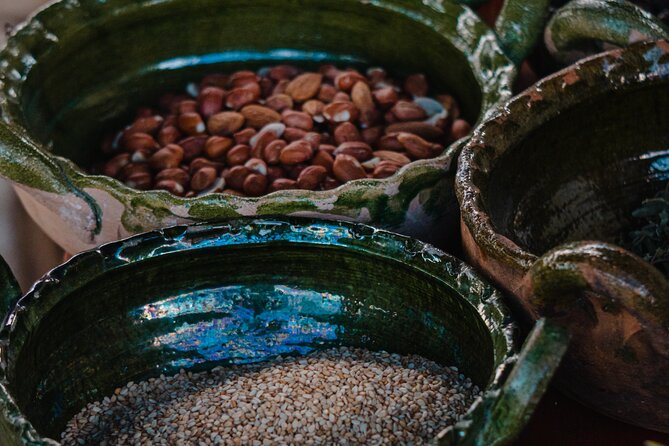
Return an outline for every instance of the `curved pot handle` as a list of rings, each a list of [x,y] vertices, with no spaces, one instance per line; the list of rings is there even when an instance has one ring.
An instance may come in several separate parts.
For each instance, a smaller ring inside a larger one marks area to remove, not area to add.
[[[22,293],[17,281],[10,268],[2,257],[0,255],[0,321],[4,320],[7,314],[16,302],[22,295]]]
[[[497,18],[495,25],[495,30],[503,50],[516,66],[520,65],[530,52],[540,36],[546,21],[550,0],[506,0]],[[474,8],[483,5],[487,0],[458,0],[458,3]]]
[[[507,0],[504,5],[496,21],[495,28],[503,49],[507,55],[518,67],[531,51],[542,33],[548,13],[549,0]]]
[[[564,64],[568,64],[588,55],[587,49],[578,49],[578,46],[588,42],[605,42],[623,47],[636,42],[661,39],[669,37],[669,29],[657,18],[648,12],[625,0],[573,0],[556,11],[546,27],[544,38],[547,49],[556,60]]]
[[[666,328],[669,324],[669,280],[656,268],[629,252],[617,246],[600,242],[569,242],[550,251],[543,256],[530,268],[521,287],[521,294],[529,305],[528,310],[536,317],[564,318],[567,323],[575,320],[566,316],[576,311],[585,311],[587,319],[597,325],[597,310],[585,294],[590,293],[605,299],[606,314],[614,314],[619,309],[625,309],[644,329],[656,331],[657,336],[667,338]]]
[[[75,186],[68,178],[63,166],[58,163],[54,158],[48,156],[21,130],[3,121],[0,116],[0,176],[14,183],[39,190],[44,192],[62,195],[72,195],[85,206],[89,208],[92,222],[91,229],[95,235],[100,232],[101,211],[92,197]],[[51,209],[55,212],[60,212],[62,209]]]
[[[532,265],[517,290],[519,299],[533,317],[545,317],[571,332],[572,340],[558,385],[570,395],[601,412],[632,423],[659,430],[666,429],[669,418],[662,408],[669,395],[669,390],[662,386],[669,371],[669,281],[659,270],[628,251],[614,245],[597,242],[579,242],[565,244],[550,251]]]
[[[567,349],[570,335],[563,328],[544,319],[539,319],[525,342],[513,368],[501,389],[486,393],[480,402],[467,417],[442,433],[437,438],[437,443],[441,445],[462,446],[495,445],[510,444],[522,430],[545,392]]]

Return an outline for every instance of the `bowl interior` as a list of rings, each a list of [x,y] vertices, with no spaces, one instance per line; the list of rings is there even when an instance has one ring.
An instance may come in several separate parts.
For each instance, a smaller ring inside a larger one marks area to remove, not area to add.
[[[446,2],[439,9],[403,0],[386,0],[382,2],[365,2],[358,0],[290,0],[279,2],[268,0],[173,0],[162,2],[114,0],[107,2],[91,2],[73,13],[60,2],[38,16],[41,29],[21,31],[26,33],[55,28],[61,30],[56,44],[35,45],[32,56],[36,59],[20,89],[20,113],[23,123],[37,140],[52,145],[52,151],[87,167],[95,158],[102,134],[128,121],[135,106],[155,103],[159,93],[172,90],[182,91],[186,83],[212,72],[228,72],[242,68],[256,68],[285,61],[306,67],[331,62],[343,66],[382,66],[398,76],[421,71],[428,76],[434,91],[453,93],[460,102],[465,116],[472,122],[476,121],[481,107],[481,92],[466,56],[455,46],[448,34],[458,35],[452,24],[462,12],[461,7]],[[468,32],[474,35],[486,29],[476,22]]]
[[[60,283],[43,286],[24,298],[40,303],[26,306],[25,313],[18,316],[9,342],[7,380],[18,406],[41,434],[57,438],[67,421],[88,402],[110,395],[117,386],[159,375],[176,373],[180,369],[209,369],[218,365],[265,360],[279,354],[306,354],[316,349],[342,345],[423,355],[442,364],[455,365],[481,387],[488,385],[500,360],[499,343],[474,305],[451,286],[456,277],[444,280],[392,256],[334,246],[280,241],[250,245],[201,247],[144,258],[100,272],[101,256],[88,254],[74,258],[65,272],[54,272]],[[110,257],[121,259],[138,249],[153,256],[159,248],[126,245],[126,251],[104,251]],[[460,274],[458,284],[466,281]]]
[[[669,83],[663,82],[655,85],[612,90],[560,111],[524,135],[496,160],[490,170],[489,179],[482,191],[485,205],[497,230],[530,252],[539,255],[564,242],[590,239],[618,243],[634,223],[631,213],[640,206],[644,199],[651,197],[666,185],[669,175]]]

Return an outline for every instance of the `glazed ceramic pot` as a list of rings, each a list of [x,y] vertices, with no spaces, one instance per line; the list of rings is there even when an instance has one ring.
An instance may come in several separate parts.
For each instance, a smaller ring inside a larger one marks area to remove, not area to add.
[[[572,0],[551,0],[548,9],[549,20],[544,31],[544,41],[536,46],[527,59],[535,76],[535,80],[525,86],[529,86],[537,80],[547,76],[581,59],[604,51],[628,46],[633,43],[669,37],[665,29],[669,22],[669,2],[665,0]]]
[[[544,39],[547,50],[553,58],[565,65],[592,54],[614,47],[624,47],[637,42],[669,38],[669,29],[661,19],[631,2],[624,0],[572,0],[554,13],[546,27]],[[647,0],[641,2],[646,8],[655,6],[656,10],[665,9],[669,6],[664,0]]]
[[[456,183],[462,214],[462,236],[467,259],[513,296],[515,305],[532,318],[548,317],[572,330],[573,340],[561,371],[561,385],[575,397],[609,416],[656,430],[669,431],[669,386],[665,385],[669,370],[669,281],[659,270],[616,244],[633,224],[631,213],[663,187],[669,178],[669,77],[669,42],[660,41],[609,52],[586,60],[545,79],[508,102],[479,127],[461,154]]]
[[[510,0],[499,23],[499,35],[491,30],[468,8],[452,1],[420,2],[409,0],[291,0],[278,2],[267,0],[156,0],[62,1],[43,9],[13,34],[0,55],[0,175],[13,182],[27,211],[52,239],[71,253],[138,232],[181,223],[270,214],[310,215],[367,222],[415,236],[448,238],[457,233],[457,203],[454,195],[452,162],[459,147],[456,143],[437,158],[413,163],[389,179],[352,181],[330,192],[282,191],[259,198],[242,198],[221,193],[187,200],[162,191],[136,191],[108,177],[87,175],[84,170],[94,159],[102,131],[120,124],[137,105],[151,103],[162,92],[182,88],[187,82],[212,72],[258,67],[284,62],[307,66],[328,62],[344,66],[382,66],[398,74],[425,72],[436,90],[453,92],[460,102],[464,116],[473,123],[494,104],[509,97],[515,72],[514,62],[521,59],[540,32],[546,0],[522,3],[518,0]]]
[[[243,219],[215,225],[168,228],[109,244],[76,256],[47,275],[23,298],[4,263],[0,269],[2,297],[8,313],[0,330],[0,435],[4,445],[52,445],[68,420],[88,402],[101,398],[126,382],[186,370],[203,370],[222,365],[263,361],[278,355],[298,355],[342,345],[402,353],[416,353],[444,364],[455,365],[485,391],[460,423],[438,435],[438,443],[451,445],[506,444],[519,432],[543,392],[566,348],[565,330],[540,322],[519,354],[515,326],[501,299],[501,294],[482,281],[470,267],[435,248],[412,239],[358,224],[309,220],[259,220]],[[275,327],[271,330],[258,330],[259,325]]]

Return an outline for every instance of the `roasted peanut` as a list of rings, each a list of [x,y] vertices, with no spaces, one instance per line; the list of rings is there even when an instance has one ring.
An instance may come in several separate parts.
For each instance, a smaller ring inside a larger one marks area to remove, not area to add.
[[[239,130],[244,125],[245,119],[243,115],[239,113],[230,111],[223,111],[225,112],[217,113],[209,118],[207,125],[209,132],[214,135],[228,135],[233,134]]]
[[[279,158],[280,162],[285,165],[292,165],[305,162],[313,156],[313,151],[311,145],[307,142],[303,140],[299,140],[291,143],[282,149]]]
[[[194,173],[191,179],[190,183],[191,189],[197,191],[201,191],[207,188],[213,184],[217,177],[216,169],[212,167],[203,167]]]
[[[149,163],[152,168],[156,170],[161,170],[178,167],[184,158],[184,149],[180,146],[175,144],[171,144],[154,153],[149,160]]]
[[[225,93],[223,89],[215,87],[206,87],[201,90],[198,98],[200,114],[205,118],[208,118],[221,111],[223,107]]]
[[[350,180],[365,178],[387,178],[413,160],[438,156],[447,145],[471,132],[470,124],[460,118],[458,104],[451,95],[427,96],[429,87],[426,77],[420,73],[411,75],[401,81],[392,78],[382,68],[370,68],[364,72],[325,65],[317,71],[304,71],[292,65],[278,65],[257,71],[244,70],[229,74],[218,73],[207,76],[198,84],[187,84],[188,95],[169,93],[163,95],[156,107],[137,108],[134,120],[124,129],[103,139],[102,149],[107,161],[98,164],[95,170],[139,189],[161,189],[188,198],[219,192],[245,196],[257,196],[282,189],[330,190]]]
[[[336,179],[342,182],[346,182],[367,177],[366,173],[364,169],[356,158],[352,156],[344,154],[340,154],[335,158],[333,166],[333,173]]]
[[[287,86],[285,92],[292,97],[295,101],[302,102],[312,98],[317,94],[320,88],[322,80],[322,75],[317,73],[303,73],[292,80]]]

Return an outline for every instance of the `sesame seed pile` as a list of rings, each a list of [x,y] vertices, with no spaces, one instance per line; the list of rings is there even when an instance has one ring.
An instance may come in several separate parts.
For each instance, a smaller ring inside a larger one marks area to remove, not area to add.
[[[138,383],[129,383],[101,401],[90,403],[68,423],[61,440],[63,445],[196,445],[371,444],[425,444],[443,429],[455,423],[468,409],[480,390],[453,367],[444,367],[417,355],[408,356],[344,347],[321,351],[303,357],[285,357],[263,363],[220,367],[201,373],[182,372],[172,377],[162,376]]]

